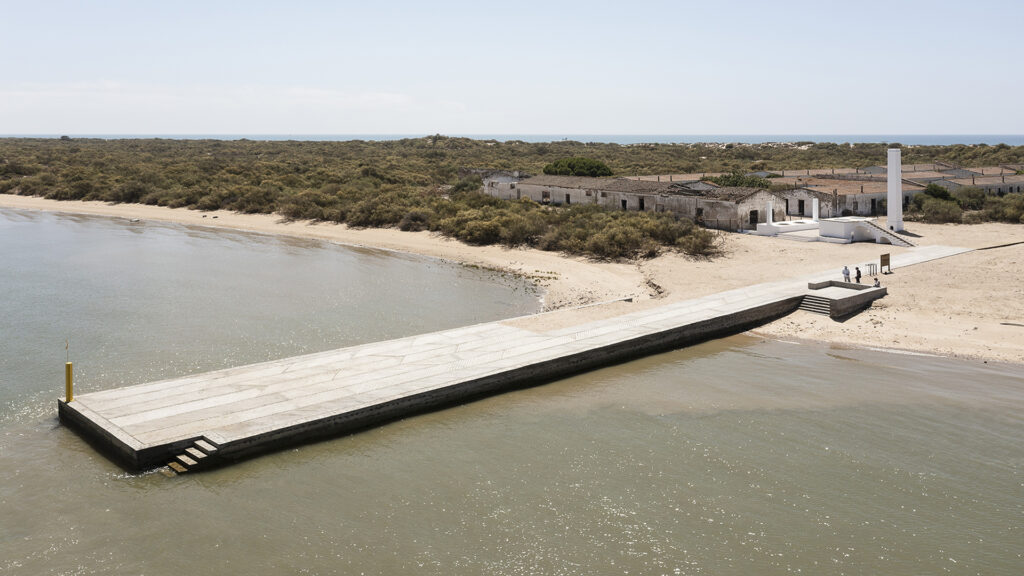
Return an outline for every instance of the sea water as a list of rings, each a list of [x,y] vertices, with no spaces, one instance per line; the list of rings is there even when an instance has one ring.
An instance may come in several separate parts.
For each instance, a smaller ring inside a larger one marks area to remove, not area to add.
[[[742,335],[662,354],[246,461],[214,471],[178,476],[126,473],[56,420],[55,401],[62,389],[65,337],[83,392],[537,311],[537,294],[520,280],[422,258],[235,232],[101,218],[0,210],[0,513],[0,574],[794,574],[1020,574],[1024,568],[1024,367],[778,342]]]

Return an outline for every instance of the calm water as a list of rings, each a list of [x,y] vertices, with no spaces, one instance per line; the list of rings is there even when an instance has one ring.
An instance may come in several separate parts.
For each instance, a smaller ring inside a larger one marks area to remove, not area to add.
[[[70,340],[70,355],[76,366],[76,389],[82,392],[150,381],[186,374],[493,320],[538,311],[538,294],[524,281],[430,259],[380,251],[341,247],[320,241],[280,238],[205,228],[145,223],[88,216],[0,210],[0,292],[4,297],[0,353],[0,422],[26,409],[36,415],[50,411],[53,389],[40,384],[61,374],[66,339]],[[33,396],[33,402],[24,404],[25,395]]]
[[[71,332],[73,358],[85,388],[96,389],[509,315],[536,308],[535,296],[521,283],[427,260],[256,236],[111,220],[8,211],[0,213],[0,288],[5,295],[0,330],[0,574],[401,574],[1020,574],[1024,569],[1024,368],[764,341],[746,336],[729,338],[387,425],[362,433],[258,458],[213,472],[175,477],[126,474],[56,422],[54,400],[60,391],[64,333]]]

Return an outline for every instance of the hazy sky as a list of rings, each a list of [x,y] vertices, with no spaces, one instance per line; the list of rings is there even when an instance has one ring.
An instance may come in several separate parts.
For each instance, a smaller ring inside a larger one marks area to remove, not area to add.
[[[1024,134],[1023,1],[736,1],[500,2],[399,1],[321,2],[303,1],[192,2],[0,0],[3,28],[0,38],[0,134],[485,134],[508,133],[573,134]]]

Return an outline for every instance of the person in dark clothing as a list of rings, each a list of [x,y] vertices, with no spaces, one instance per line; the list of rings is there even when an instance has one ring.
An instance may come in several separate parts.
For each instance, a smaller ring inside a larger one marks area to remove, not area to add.
[[[859,267],[855,267],[855,277],[856,283],[860,283],[862,275],[860,270]]]

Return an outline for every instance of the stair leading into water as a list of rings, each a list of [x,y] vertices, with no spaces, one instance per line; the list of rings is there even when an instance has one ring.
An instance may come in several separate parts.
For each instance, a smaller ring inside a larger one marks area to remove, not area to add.
[[[215,456],[219,449],[215,444],[205,439],[199,439],[191,446],[185,449],[183,453],[176,456],[174,460],[170,461],[167,466],[176,473],[180,474],[186,472],[199,470],[208,467],[212,462],[216,460]]]

